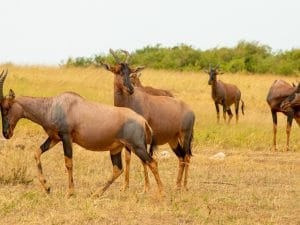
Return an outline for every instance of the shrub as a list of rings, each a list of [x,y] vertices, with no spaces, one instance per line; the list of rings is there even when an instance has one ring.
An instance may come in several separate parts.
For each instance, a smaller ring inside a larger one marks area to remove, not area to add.
[[[147,46],[132,53],[131,54],[131,63],[135,65],[143,65],[155,69],[164,69],[188,71],[199,71],[209,67],[210,64],[220,64],[223,71],[235,73],[239,72],[258,73],[274,73],[286,75],[296,74],[300,74],[300,49],[293,49],[288,51],[273,53],[271,47],[255,42],[240,41],[234,48],[215,48],[203,51],[184,44],[172,47],[164,47],[159,44],[152,46]],[[69,58],[65,64],[67,66],[77,66],[84,67],[93,64],[98,64],[101,62],[114,63],[113,57],[109,54],[99,54],[92,57],[84,58],[86,57]],[[120,58],[124,58],[124,55],[119,52],[117,52]]]

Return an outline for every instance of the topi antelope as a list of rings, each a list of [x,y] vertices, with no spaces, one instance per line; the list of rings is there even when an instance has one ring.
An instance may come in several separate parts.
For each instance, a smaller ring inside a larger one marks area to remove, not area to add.
[[[143,86],[139,78],[141,75],[141,73],[133,73],[130,78],[133,85],[133,86],[141,88],[141,90],[142,90],[151,95],[160,96],[165,96],[174,97],[174,96],[170,91],[161,89],[154,88],[150,86]]]
[[[130,76],[130,80],[134,87],[138,87],[142,90],[149,94],[157,96],[165,96],[174,97],[174,96],[170,91],[161,89],[154,88],[150,86],[143,86],[143,85],[140,80],[141,73],[132,73]],[[130,56],[130,55],[128,51],[122,50],[121,51],[127,56],[126,58],[126,62],[127,64]],[[142,69],[142,68],[143,67],[139,68]]]
[[[294,118],[299,125],[300,125],[300,83],[299,83],[296,90],[281,103],[280,107],[282,111],[286,112],[291,110],[294,111]]]
[[[125,62],[121,62],[120,60],[113,50],[109,49],[117,63],[114,67],[107,64],[102,64],[104,68],[114,74],[114,106],[127,107],[142,115],[146,119],[153,130],[153,137],[157,145],[168,143],[178,158],[179,162],[179,168],[177,178],[177,188],[181,188],[181,185],[184,171],[184,187],[186,187],[187,183],[190,159],[192,153],[191,148],[191,144],[193,136],[193,130],[195,119],[195,114],[184,102],[168,96],[154,96],[144,92],[141,88],[132,86],[130,79],[131,74],[141,71],[144,67],[138,67],[134,69],[129,66],[128,61],[129,56],[127,55]],[[124,190],[129,186],[129,181],[130,151],[125,151],[125,160],[126,164],[125,171],[125,177]],[[145,175],[145,184],[148,178]]]
[[[0,93],[3,136],[7,139],[11,138],[15,127],[20,118],[24,118],[28,119],[35,123],[41,125],[48,135],[47,139],[35,152],[35,157],[37,168],[39,181],[46,192],[50,193],[50,188],[47,184],[42,171],[42,167],[40,158],[42,154],[54,146],[62,140],[65,159],[65,165],[68,172],[69,184],[67,196],[71,196],[74,191],[73,177],[72,146],[73,142],[89,150],[96,151],[110,151],[111,160],[113,165],[113,173],[111,177],[102,188],[97,189],[93,195],[96,196],[102,195],[107,188],[118,178],[123,171],[121,156],[121,152],[124,145],[131,150],[141,159],[143,163],[149,166],[154,175],[158,185],[159,191],[163,191],[156,161],[149,154],[146,148],[152,137],[152,130],[145,119],[130,109],[105,105],[88,101],[83,98],[76,93],[68,92],[63,93],[55,97],[45,98],[29,97],[21,96],[15,97],[14,91],[10,90],[8,96],[3,97],[3,84],[7,74],[7,70],[6,73],[2,72],[0,76]]]
[[[288,151],[289,149],[289,141],[292,124],[293,119],[294,117],[300,126],[300,119],[299,121],[300,116],[299,113],[300,113],[298,109],[294,110],[293,111],[291,107],[286,107],[283,102],[287,99],[286,103],[287,101],[288,103],[288,98],[292,98],[288,96],[290,96],[300,91],[297,87],[293,86],[282,80],[275,80],[271,86],[268,93],[267,98],[267,102],[270,107],[272,115],[273,123],[273,142],[272,151],[276,151],[276,145],[277,123],[277,112],[281,112],[285,114],[287,117],[287,126],[286,131],[287,137],[285,150]],[[283,107],[281,107],[281,104],[283,104]],[[299,117],[296,116],[299,115]]]
[[[238,123],[239,117],[239,106],[240,100],[242,103],[241,107],[243,116],[244,114],[244,103],[241,99],[241,93],[237,86],[230,84],[225,83],[219,80],[217,80],[217,75],[221,74],[223,74],[218,72],[218,67],[217,65],[214,69],[210,64],[210,67],[209,71],[205,71],[209,74],[209,79],[208,83],[212,88],[211,87],[212,92],[211,93],[213,101],[214,101],[217,113],[217,122],[219,122],[220,118],[219,108],[219,104],[222,105],[223,109],[223,117],[225,122],[226,120],[226,111],[229,117],[228,121],[228,125],[229,124],[233,116],[230,106],[233,104],[235,105],[236,123]]]

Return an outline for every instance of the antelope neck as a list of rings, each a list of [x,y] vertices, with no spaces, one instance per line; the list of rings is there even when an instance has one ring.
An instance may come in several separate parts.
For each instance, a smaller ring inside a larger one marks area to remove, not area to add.
[[[52,102],[51,99],[47,98],[37,98],[33,97],[19,96],[16,100],[16,102],[22,106],[23,112],[23,117],[37,123],[41,125],[44,119],[45,121],[45,116],[48,113]]]
[[[213,80],[212,83],[212,95],[215,96],[217,95],[217,80]]]

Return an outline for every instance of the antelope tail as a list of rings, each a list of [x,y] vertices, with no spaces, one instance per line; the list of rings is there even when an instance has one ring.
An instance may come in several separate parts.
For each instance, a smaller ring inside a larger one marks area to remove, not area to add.
[[[145,125],[146,133],[146,143],[150,143],[149,153],[152,158],[153,154],[153,153],[157,146],[155,139],[153,135],[153,132],[149,124],[146,121]]]
[[[150,143],[149,153],[152,158],[154,150],[158,149],[157,148],[157,146],[155,138],[152,136],[151,145]]]
[[[241,107],[242,113],[244,116],[244,111],[245,105],[244,107],[244,102],[245,101],[241,100],[242,104]]]

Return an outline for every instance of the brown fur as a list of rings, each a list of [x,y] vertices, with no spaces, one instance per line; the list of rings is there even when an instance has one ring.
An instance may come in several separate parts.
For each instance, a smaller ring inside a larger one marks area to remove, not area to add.
[[[12,137],[14,129],[19,119],[24,118],[28,119],[42,126],[49,136],[45,143],[35,153],[39,179],[44,189],[49,193],[50,189],[46,184],[46,180],[43,174],[40,158],[42,153],[46,151],[62,140],[65,156],[65,162],[69,177],[69,185],[68,196],[72,195],[74,190],[72,164],[72,142],[76,143],[81,146],[89,150],[96,151],[110,151],[113,165],[113,175],[107,182],[103,188],[99,188],[95,193],[95,196],[101,195],[110,185],[123,171],[120,152],[124,146],[132,149],[144,163],[148,165],[155,176],[160,191],[162,191],[162,186],[157,169],[157,164],[147,152],[146,147],[146,142],[151,140],[152,131],[146,120],[141,116],[129,109],[105,105],[88,101],[75,93],[69,92],[63,93],[55,97],[47,98],[37,98],[20,96],[16,97],[11,89],[10,94],[1,100],[1,105],[2,119],[7,120],[3,126],[3,134],[8,139]]]
[[[139,78],[141,76],[140,72],[139,74],[132,74],[130,78],[132,83],[135,87],[140,87],[141,89],[142,90],[151,95],[160,96],[165,96],[174,97],[174,96],[170,91],[161,89],[154,88],[150,86],[143,86]]]
[[[188,170],[188,166],[191,154],[191,144],[193,133],[193,129],[195,118],[194,112],[183,102],[174,98],[166,96],[154,96],[147,93],[140,87],[135,87],[133,93],[129,94],[123,91],[125,85],[123,81],[125,77],[137,72],[137,69],[132,69],[128,66],[130,73],[126,74],[118,72],[119,64],[113,67],[104,64],[104,68],[115,74],[114,85],[114,106],[127,107],[132,109],[144,117],[148,122],[153,130],[156,144],[160,145],[168,143],[178,157],[179,161],[183,161],[181,170],[180,167],[178,173],[177,187],[180,188],[181,184],[182,176],[184,169]],[[184,184],[186,187],[188,173],[186,170]]]
[[[284,110],[280,107],[284,100],[286,99],[296,91],[297,87],[295,87],[282,80],[275,80],[271,86],[268,93],[267,98],[267,102],[270,107],[272,115],[273,121],[273,145],[272,147],[273,151],[276,151],[276,145],[277,123],[277,112],[281,112],[287,115],[287,126],[286,130],[287,136],[286,146],[286,150],[289,150],[289,140],[292,124],[292,119],[295,118],[299,125],[299,122],[300,114],[299,110],[293,111],[295,110]]]
[[[235,105],[236,123],[238,122],[239,118],[239,113],[238,115],[239,107],[239,103],[241,100],[242,104],[241,108],[242,110],[243,115],[244,113],[244,103],[241,99],[241,93],[237,86],[230,84],[225,83],[219,80],[217,80],[217,75],[219,74],[217,70],[217,68],[210,68],[210,71],[207,73],[210,75],[209,84],[210,85],[212,86],[211,93],[213,101],[214,101],[217,113],[217,121],[219,122],[220,115],[219,114],[219,104],[222,105],[223,109],[223,117],[225,122],[226,120],[226,111],[229,117],[228,121],[228,125],[229,124],[233,116],[230,107],[233,103]]]

